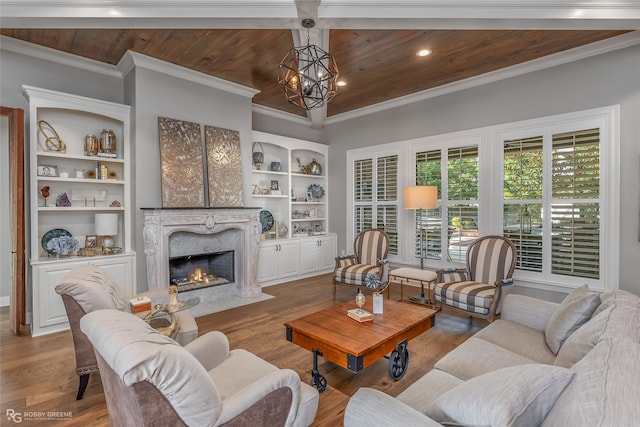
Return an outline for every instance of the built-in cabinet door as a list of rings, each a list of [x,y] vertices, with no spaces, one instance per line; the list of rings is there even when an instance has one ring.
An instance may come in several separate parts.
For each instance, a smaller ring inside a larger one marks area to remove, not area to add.
[[[258,256],[257,279],[258,283],[278,279],[278,248],[276,243],[268,242],[270,243],[261,242],[258,249]]]
[[[321,236],[316,236],[300,240],[300,274],[331,270],[335,267],[335,260],[337,243],[335,235],[325,235]]]
[[[278,276],[281,278],[294,276],[298,274],[299,247],[297,242],[293,241],[282,241],[277,244],[278,252]]]
[[[121,295],[126,298],[129,298],[138,292],[133,287],[133,276],[135,269],[135,256],[123,256],[125,257],[116,256],[112,257],[98,258],[91,261],[91,265],[102,268],[114,279],[118,286]],[[170,284],[166,284],[162,287],[166,287]]]
[[[104,269],[114,280],[118,284],[120,293],[124,298],[128,298],[134,294],[134,288],[135,254],[128,254],[103,257],[80,259],[62,259],[51,262],[38,263],[33,266],[34,275],[33,310],[33,319],[32,336],[36,336],[69,329],[68,319],[61,296],[55,292],[55,288],[67,274],[78,267],[95,266]]]
[[[319,264],[318,268],[322,271],[329,270],[333,270],[335,267],[335,259],[337,252],[337,237],[334,235],[328,235],[321,238],[320,243],[320,251]]]
[[[302,274],[316,272],[318,269],[318,261],[320,254],[320,239],[312,238],[314,239],[305,239],[300,239],[300,273]]]
[[[45,263],[34,268],[36,289],[33,294],[33,318],[32,337],[44,334],[68,329],[67,317],[65,308],[61,296],[56,293],[55,288],[66,275],[75,268],[89,265],[89,261],[75,261],[77,262],[53,263]]]

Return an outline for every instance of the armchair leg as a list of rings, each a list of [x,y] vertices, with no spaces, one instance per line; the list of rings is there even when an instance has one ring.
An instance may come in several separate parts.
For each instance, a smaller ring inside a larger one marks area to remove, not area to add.
[[[90,374],[87,373],[79,376],[79,387],[77,395],[76,400],[80,400],[82,399],[88,385],[89,379]]]
[[[333,300],[337,299],[336,298],[336,285],[337,287],[335,280],[333,282]]]

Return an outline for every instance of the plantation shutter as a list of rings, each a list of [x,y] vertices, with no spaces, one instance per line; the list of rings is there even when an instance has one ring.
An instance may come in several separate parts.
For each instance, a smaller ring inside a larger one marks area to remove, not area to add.
[[[353,164],[353,176],[354,180],[353,197],[354,214],[353,221],[353,228],[354,236],[365,230],[375,228],[385,231],[389,235],[390,245],[389,254],[398,255],[398,154],[380,157],[355,160]]]
[[[508,238],[516,245],[517,251],[516,269],[525,271],[542,272],[543,268],[542,225],[543,167],[543,136],[535,136],[527,138],[507,141],[504,142],[503,173],[503,197],[504,201],[503,218],[503,235]]]
[[[416,184],[421,185],[436,185],[438,190],[438,198],[441,202],[439,208],[428,210],[416,210],[416,242],[415,246],[416,256],[420,258],[421,250],[420,237],[423,239],[425,258],[433,258],[442,259],[444,253],[449,260],[465,261],[468,244],[478,237],[478,146],[473,146],[448,148],[446,153],[447,161],[443,164],[443,150],[433,150],[416,153]],[[447,188],[447,200],[442,202],[442,176],[446,176]]]
[[[354,179],[353,199],[354,205],[353,230],[355,235],[367,229],[372,228],[372,224],[373,214],[372,210],[373,192],[373,159],[364,159],[362,160],[356,160],[353,167]]]
[[[376,217],[376,228],[384,231],[388,234],[390,242],[389,254],[398,255],[398,221],[397,214],[398,208],[397,204],[398,200],[398,155],[392,155],[378,158],[376,162],[376,204],[377,208]]]
[[[363,160],[358,160],[354,162],[354,202],[372,202],[373,178],[373,159],[365,159]]]
[[[553,135],[552,142],[552,193],[553,201],[551,205],[552,235],[552,263],[551,267],[552,273],[581,277],[598,279],[600,275],[600,138],[599,128]]]
[[[436,209],[424,210],[416,210],[415,236],[414,249],[415,257],[420,257],[421,253],[420,243],[421,231],[423,240],[424,256],[426,258],[441,259],[442,253],[442,227],[441,206]],[[433,150],[429,151],[421,152],[416,153],[416,185],[426,185],[437,186],[438,199],[441,199],[441,189],[442,159],[441,150]]]
[[[468,244],[478,237],[478,152],[478,146],[448,148],[448,157],[447,170],[448,182],[447,225],[447,241],[449,258],[456,261],[465,261]]]

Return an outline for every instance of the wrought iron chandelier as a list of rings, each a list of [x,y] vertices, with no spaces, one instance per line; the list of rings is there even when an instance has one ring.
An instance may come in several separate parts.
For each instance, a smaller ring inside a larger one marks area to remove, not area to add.
[[[337,92],[337,85],[338,69],[333,56],[317,46],[309,43],[309,29],[315,25],[313,19],[306,18],[302,22],[302,26],[307,29],[307,46],[295,47],[289,51],[279,65],[278,83],[283,89],[288,102],[308,110],[321,107],[333,99]]]

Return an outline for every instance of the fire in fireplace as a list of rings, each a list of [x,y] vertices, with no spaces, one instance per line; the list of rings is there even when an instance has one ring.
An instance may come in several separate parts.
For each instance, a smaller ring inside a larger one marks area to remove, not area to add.
[[[234,282],[234,251],[230,250],[210,253],[190,255],[175,257],[169,259],[169,270],[170,284],[178,286],[178,292],[182,292],[230,283]]]

